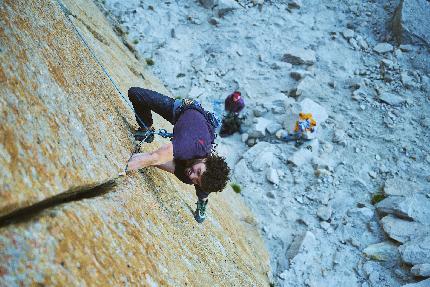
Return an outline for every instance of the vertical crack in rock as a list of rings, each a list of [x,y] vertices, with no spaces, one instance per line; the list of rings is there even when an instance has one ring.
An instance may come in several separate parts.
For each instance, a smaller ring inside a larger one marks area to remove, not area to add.
[[[82,200],[83,199],[96,197],[105,194],[113,189],[116,185],[115,180],[111,180],[95,186],[93,185],[87,186],[75,187],[65,192],[52,197],[46,199],[27,207],[21,208],[1,217],[0,218],[0,229],[10,224],[15,223],[23,222],[39,214],[46,209],[70,202]]]

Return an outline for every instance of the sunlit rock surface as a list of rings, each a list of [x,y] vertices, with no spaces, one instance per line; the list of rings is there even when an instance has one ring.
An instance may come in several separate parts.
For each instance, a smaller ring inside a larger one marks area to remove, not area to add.
[[[173,176],[152,167],[115,181],[118,185],[97,196],[52,207],[31,216],[21,216],[12,224],[2,223],[0,227],[0,286],[33,285],[41,284],[49,286],[115,286],[128,285],[161,286],[268,286],[269,262],[267,252],[257,231],[255,221],[239,196],[228,190],[210,197],[207,220],[202,224],[197,224],[192,217],[196,199],[192,188],[181,183]],[[59,195],[66,197],[71,193],[79,193],[84,187],[95,186],[116,178],[128,159],[133,146],[131,130],[136,124],[129,103],[118,94],[113,85],[77,34],[56,1],[4,1],[0,2],[0,161],[0,219],[16,211]],[[161,84],[144,70],[145,64],[139,62],[116,35],[103,15],[91,1],[63,1],[71,15],[70,19],[77,26],[100,61],[125,95],[129,86],[141,86],[169,94]],[[156,116],[155,125],[169,128],[168,123]],[[161,142],[144,146],[143,150],[155,149]]]

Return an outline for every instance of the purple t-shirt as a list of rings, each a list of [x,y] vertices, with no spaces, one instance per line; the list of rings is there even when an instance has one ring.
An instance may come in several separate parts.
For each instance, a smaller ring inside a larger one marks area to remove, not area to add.
[[[210,154],[215,137],[215,134],[213,129],[204,116],[198,111],[194,109],[188,109],[181,114],[174,125],[172,142],[173,146],[173,154],[175,162],[175,169],[174,174],[183,182],[187,184],[192,184],[191,180],[185,175],[185,168],[182,161],[199,158],[204,158]],[[208,194],[195,185],[196,194],[199,199],[207,198]]]
[[[173,156],[175,160],[187,160],[206,157],[210,154],[215,137],[213,129],[201,112],[194,109],[188,109],[181,114],[174,125],[172,142],[173,146]]]

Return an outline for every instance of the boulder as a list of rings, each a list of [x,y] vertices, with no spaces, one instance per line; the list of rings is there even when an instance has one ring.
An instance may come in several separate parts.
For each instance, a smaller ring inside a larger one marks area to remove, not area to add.
[[[412,182],[398,178],[391,178],[393,179],[388,179],[384,184],[384,193],[387,195],[393,195],[402,196],[410,195],[416,192],[418,188],[416,184]]]
[[[301,149],[297,151],[292,155],[292,156],[288,158],[288,162],[293,164],[295,166],[299,167],[306,163],[310,162],[313,156],[312,152],[310,150],[306,149]]]
[[[281,129],[277,131],[275,135],[277,139],[281,139],[288,135],[288,132],[283,129]]]
[[[275,114],[284,114],[285,112],[285,107],[283,106],[273,106],[271,109],[272,113]]]
[[[352,95],[352,99],[356,101],[360,101],[365,100],[369,98],[368,91],[368,90],[364,88],[360,88],[358,89],[353,91]]]
[[[274,122],[270,123],[270,124],[266,126],[266,129],[268,133],[273,135],[274,134],[279,130],[282,129],[282,125],[281,125],[278,123],[272,123]]]
[[[391,70],[393,69],[395,65],[394,62],[388,59],[382,59],[380,63],[380,66],[382,66],[386,68],[387,69]]]
[[[396,277],[391,271],[378,262],[368,261],[363,264],[363,269],[368,278],[369,284],[368,286],[373,287],[399,287],[401,286]]]
[[[344,38],[349,40],[349,39],[353,38],[355,33],[354,32],[354,31],[350,29],[346,29],[341,32]]]
[[[301,101],[301,102],[292,104],[287,107],[286,112],[287,117],[283,124],[284,129],[291,133],[293,132],[295,128],[296,122],[299,118],[299,112],[308,113],[312,113],[313,118],[317,121],[317,128],[322,123],[328,118],[328,114],[325,108],[317,103],[310,99],[306,98]]]
[[[267,179],[270,183],[278,185],[279,183],[279,176],[277,170],[273,168],[269,168],[267,171],[266,176]]]
[[[349,44],[354,48],[352,49],[358,50],[359,48],[359,46],[356,39],[355,38],[351,38],[348,40]]]
[[[306,76],[310,73],[304,70],[295,70],[290,72],[290,76],[295,80],[297,81],[301,80],[306,77]]]
[[[364,38],[358,35],[357,34],[356,39],[358,44],[363,50],[367,50],[369,48],[368,44]]]
[[[401,286],[403,287],[430,287],[430,279],[426,279],[416,283],[411,283],[403,285]]]
[[[345,82],[345,88],[349,88],[353,90],[353,91],[356,90],[360,88],[364,88],[366,86],[362,78],[363,77],[356,76],[348,78]]]
[[[204,7],[208,9],[212,9],[218,2],[218,0],[199,0],[200,4]]]
[[[258,141],[256,138],[249,138],[246,140],[246,144],[250,147],[254,146]]]
[[[308,231],[305,234],[296,236],[288,249],[287,254],[286,254],[288,259],[291,260],[295,258],[298,254],[302,253],[306,253],[311,251],[316,247],[317,241],[314,234],[312,232]]]
[[[402,245],[399,248],[400,253],[403,261],[410,264],[414,265],[421,264],[430,263],[430,235],[428,235],[423,237],[417,238]]]
[[[242,135],[241,133],[241,140],[242,142],[246,142],[248,140],[249,136],[247,133],[243,133]]]
[[[419,193],[409,196],[390,196],[386,198],[380,202],[376,205],[377,211],[383,214],[392,214],[400,218],[411,220],[421,223],[425,225],[430,226],[430,198],[425,195],[426,194]]]
[[[240,183],[243,183],[249,181],[253,176],[253,171],[250,170],[247,165],[247,161],[244,159],[240,159],[235,165],[233,173],[233,179]]]
[[[374,215],[374,211],[371,209],[367,207],[360,207],[362,208],[356,207],[358,208],[353,208],[347,211],[348,216],[363,222],[368,222],[372,219]]]
[[[311,77],[306,77],[300,81],[294,91],[294,97],[305,96],[309,95],[309,93],[312,93],[313,88],[315,84],[315,79]]]
[[[273,123],[272,121],[261,117],[255,119],[256,122],[248,132],[250,138],[260,138],[265,136],[267,127],[271,126]]]
[[[263,5],[264,4],[264,0],[252,0],[253,5]]]
[[[311,65],[315,64],[316,60],[316,55],[314,51],[312,50],[295,47],[290,47],[285,53],[282,59],[284,61],[291,64],[296,65]]]
[[[418,86],[417,82],[416,84],[414,79],[407,71],[403,71],[401,74],[401,81],[404,87],[408,89],[417,88]]]
[[[379,54],[383,54],[388,52],[392,52],[394,49],[394,48],[391,44],[387,43],[378,43],[377,45],[373,47],[373,50]]]
[[[370,258],[374,260],[383,261],[395,261],[398,257],[399,254],[396,245],[390,242],[386,241],[387,242],[383,242],[375,244],[370,245],[362,251]]]
[[[274,146],[269,143],[261,141],[263,142],[259,142],[243,154],[243,159],[247,161],[251,166],[254,171],[262,171],[267,167],[271,167],[273,163],[276,159],[276,155],[275,154],[277,150],[275,146]]]
[[[236,1],[232,0],[217,0],[217,6],[215,7],[216,13],[217,13],[219,17],[223,17],[228,13],[241,8],[239,4]]]
[[[415,46],[408,44],[403,44],[399,46],[400,50],[403,52],[410,52],[415,50],[416,48]]]
[[[411,268],[411,272],[414,276],[429,277],[430,277],[430,263],[425,263],[423,264],[419,264],[415,265]],[[430,287],[430,284],[429,285]]]
[[[387,104],[394,106],[398,106],[406,102],[406,99],[398,95],[392,93],[386,92],[384,92],[379,95],[379,100]]]
[[[332,214],[332,208],[328,206],[320,206],[317,211],[317,215],[321,220],[326,221],[330,219]]]
[[[253,109],[253,113],[255,117],[260,117],[264,115],[267,111],[267,109],[260,105],[258,105]]]
[[[420,223],[403,220],[390,215],[384,217],[381,221],[384,231],[393,239],[399,242],[404,243],[419,236],[423,235],[426,233],[430,233],[430,226],[426,226]]]
[[[427,46],[430,46],[430,2],[425,0],[402,0],[396,10],[393,18],[392,27],[396,40],[398,44],[415,43]]]
[[[297,9],[301,8],[302,4],[303,5],[301,0],[290,0],[288,3],[288,8],[291,9]]]

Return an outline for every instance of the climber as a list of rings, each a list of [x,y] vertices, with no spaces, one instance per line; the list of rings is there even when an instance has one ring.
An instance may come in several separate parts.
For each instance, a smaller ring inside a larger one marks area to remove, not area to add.
[[[135,170],[150,166],[154,166],[174,174],[178,179],[187,184],[194,184],[198,199],[195,220],[200,223],[204,221],[208,195],[213,192],[220,192],[224,189],[229,178],[230,170],[223,157],[218,156],[213,148],[215,132],[218,122],[212,114],[204,110],[198,102],[190,99],[176,100],[151,90],[135,87],[128,89],[128,96],[133,105],[139,128],[135,135],[136,139],[141,140],[145,131],[154,129],[151,111],[155,112],[174,125],[172,142],[164,145],[155,151],[146,153],[137,153],[132,156],[127,165],[127,170]],[[151,142],[154,137],[146,138],[146,142]]]
[[[239,91],[235,91],[235,92],[228,96],[225,100],[225,109],[226,113],[223,118],[222,125],[220,132],[220,136],[223,137],[233,134],[240,130],[242,120],[239,116],[239,114],[243,109],[245,105],[244,101]]]

